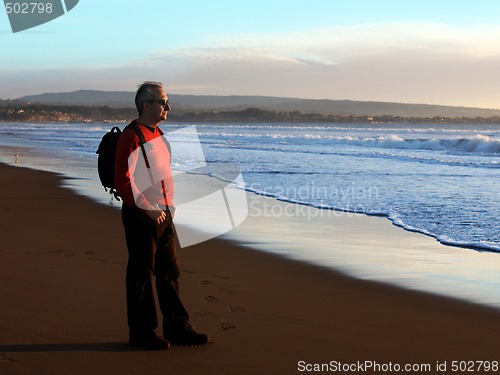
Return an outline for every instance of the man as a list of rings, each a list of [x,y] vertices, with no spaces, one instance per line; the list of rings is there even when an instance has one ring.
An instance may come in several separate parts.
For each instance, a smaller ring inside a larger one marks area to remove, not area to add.
[[[140,115],[123,132],[118,141],[115,165],[115,183],[117,192],[123,198],[122,217],[129,256],[126,275],[127,313],[129,329],[129,344],[148,349],[166,349],[171,345],[200,345],[208,342],[207,335],[196,333],[189,324],[189,316],[180,300],[178,283],[179,269],[176,257],[175,232],[171,217],[175,212],[173,201],[173,186],[170,165],[170,152],[168,143],[161,137],[162,133],[158,126],[160,122],[166,120],[168,112],[171,108],[162,84],[157,82],[146,82],[139,87],[134,101]],[[160,309],[163,316],[163,339],[155,333],[158,323],[152,284],[152,275],[156,277],[156,287]],[[138,130],[143,133],[146,156],[143,155]]]

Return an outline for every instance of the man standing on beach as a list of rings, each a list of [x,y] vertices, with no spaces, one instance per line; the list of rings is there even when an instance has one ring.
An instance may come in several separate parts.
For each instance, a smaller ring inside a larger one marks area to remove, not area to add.
[[[170,165],[170,150],[168,144],[162,137],[162,133],[158,126],[160,122],[166,120],[167,114],[171,109],[167,96],[162,84],[157,82],[146,82],[139,87],[135,97],[135,102],[139,115],[123,132],[118,141],[115,165],[115,183],[117,192],[123,198],[122,217],[129,256],[126,277],[127,312],[129,330],[129,344],[148,349],[165,349],[171,345],[200,345],[208,342],[207,335],[195,332],[189,324],[189,316],[180,299],[178,279],[180,272],[176,257],[175,232],[172,220],[175,213],[173,202],[173,186]],[[156,287],[160,309],[163,316],[163,339],[154,332],[158,326],[158,322],[152,284],[153,274],[156,279]],[[142,132],[145,144],[142,149],[138,132]],[[145,184],[144,175],[149,178]]]

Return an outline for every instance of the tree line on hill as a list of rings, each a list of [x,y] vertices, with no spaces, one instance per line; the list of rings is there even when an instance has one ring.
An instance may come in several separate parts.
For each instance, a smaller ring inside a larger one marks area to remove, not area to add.
[[[276,111],[257,108],[248,108],[243,110],[189,110],[177,109],[169,113],[169,120],[179,122],[258,122],[315,123],[386,123],[397,122],[426,123],[483,123],[500,124],[500,116],[486,117],[444,117],[440,116],[426,117],[408,117],[389,115],[372,115],[329,114],[294,111]],[[46,104],[37,104],[6,100],[0,102],[0,121],[19,122],[127,122],[138,116],[135,108],[114,108],[107,106],[52,105]]]

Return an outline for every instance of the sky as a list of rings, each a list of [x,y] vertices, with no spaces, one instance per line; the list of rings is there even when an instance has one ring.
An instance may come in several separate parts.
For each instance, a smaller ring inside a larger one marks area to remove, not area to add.
[[[323,99],[358,100],[500,108],[500,1],[496,0],[417,0],[311,0],[307,1],[285,0],[81,0],[73,9],[57,19],[28,30],[12,33],[5,8],[0,8],[0,99],[13,99],[26,95],[87,89],[133,92],[145,80],[163,81],[169,94],[217,95],[259,95]]]

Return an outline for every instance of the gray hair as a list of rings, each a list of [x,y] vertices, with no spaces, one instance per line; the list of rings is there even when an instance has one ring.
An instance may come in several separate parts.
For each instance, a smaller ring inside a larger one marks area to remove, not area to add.
[[[147,81],[140,85],[136,93],[135,100],[135,104],[140,116],[143,110],[143,103],[152,100],[156,99],[153,92],[153,88],[163,88],[163,83],[151,81]]]

